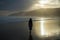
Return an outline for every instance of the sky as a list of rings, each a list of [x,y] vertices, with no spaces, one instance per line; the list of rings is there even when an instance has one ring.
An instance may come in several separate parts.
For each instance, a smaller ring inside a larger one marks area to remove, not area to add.
[[[59,3],[60,5],[60,1],[58,0],[0,0],[0,10],[22,10],[26,9],[24,10],[28,9],[33,6],[34,8],[34,5],[37,5],[35,4],[42,5],[40,4],[44,5],[42,4],[47,5],[53,6],[51,5],[56,6],[59,6],[60,7]],[[58,5],[56,5],[56,4],[57,4]]]
[[[25,11],[34,10],[42,8],[60,8],[60,0],[0,0],[0,15],[6,16],[4,15],[9,15],[16,12]]]
[[[23,10],[25,10],[29,8],[35,1],[36,0],[0,0],[0,16],[6,16],[12,13],[19,12]]]
[[[1,5],[0,10],[19,10],[26,9],[32,5],[35,0],[34,1],[32,0],[0,0],[0,7]]]

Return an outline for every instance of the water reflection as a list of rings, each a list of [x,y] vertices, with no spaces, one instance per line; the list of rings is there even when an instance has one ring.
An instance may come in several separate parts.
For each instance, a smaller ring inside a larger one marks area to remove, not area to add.
[[[45,31],[44,24],[45,21],[44,18],[41,18],[40,25],[41,34],[42,36],[45,35]]]
[[[41,19],[37,18],[41,21],[40,22],[38,21],[34,22],[35,32],[37,36],[42,37],[42,36],[46,37],[51,36],[58,35],[60,31],[58,30],[60,30],[59,26],[60,28],[59,23],[59,18],[39,18]]]
[[[29,39],[27,40],[33,40],[31,33],[30,31],[29,33]]]

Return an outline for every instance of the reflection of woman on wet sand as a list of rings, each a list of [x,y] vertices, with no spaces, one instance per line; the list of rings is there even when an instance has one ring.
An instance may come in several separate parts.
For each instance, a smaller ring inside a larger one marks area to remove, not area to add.
[[[33,35],[29,34],[29,40],[33,40],[32,36]]]

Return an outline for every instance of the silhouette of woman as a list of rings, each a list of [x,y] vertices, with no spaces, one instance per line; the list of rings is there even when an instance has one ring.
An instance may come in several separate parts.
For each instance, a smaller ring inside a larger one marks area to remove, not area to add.
[[[29,30],[32,30],[33,23],[32,22],[32,18],[30,18],[28,25],[29,23]]]

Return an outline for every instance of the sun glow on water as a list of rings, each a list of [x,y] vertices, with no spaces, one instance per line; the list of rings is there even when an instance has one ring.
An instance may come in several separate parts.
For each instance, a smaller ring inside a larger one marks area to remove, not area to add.
[[[45,33],[44,22],[45,22],[43,18],[41,18],[40,25],[41,29],[39,30],[41,30],[41,34],[42,36],[46,34]]]
[[[36,24],[34,24],[36,35],[37,36],[41,38],[45,37],[49,37],[54,36],[59,34],[59,24],[58,26],[59,22],[58,24],[58,19],[52,18],[54,19],[50,18],[46,18],[40,17],[42,18],[35,18],[39,20],[39,21],[33,22]],[[48,19],[49,19],[49,20],[48,21]]]

